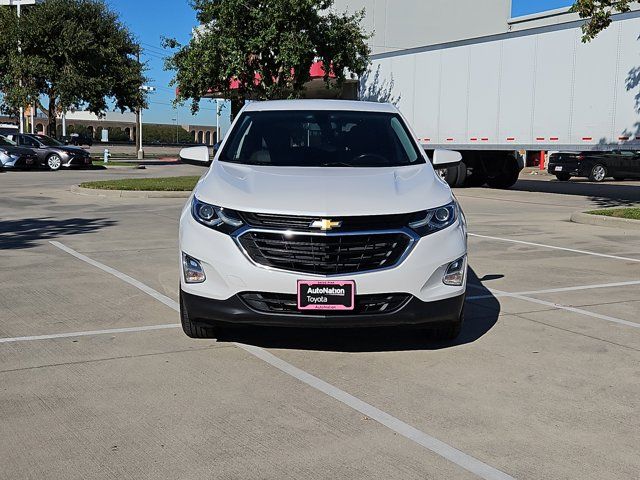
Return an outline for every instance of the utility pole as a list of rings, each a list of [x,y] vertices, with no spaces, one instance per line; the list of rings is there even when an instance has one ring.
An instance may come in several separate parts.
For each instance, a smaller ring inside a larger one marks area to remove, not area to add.
[[[139,147],[137,151],[137,156],[140,160],[144,159],[143,140],[143,119],[142,104],[138,110],[138,117],[139,139]],[[155,87],[144,85],[140,86],[140,90],[146,93],[150,93],[155,91],[156,89]]]
[[[21,104],[19,111],[19,131],[22,135],[24,132],[24,108]],[[21,3],[20,0],[17,4],[17,16],[19,20],[21,17]],[[18,51],[21,55],[22,51],[20,39],[18,40]],[[22,79],[21,77],[19,83],[22,88]]]
[[[220,131],[219,126],[220,114],[219,99],[216,98],[216,139],[215,143],[218,143],[220,140]]]
[[[17,16],[19,20],[21,17],[21,9],[22,5],[34,5],[43,1],[44,0],[0,0],[0,6],[6,5],[10,7],[15,5],[17,9]],[[24,122],[25,118],[25,110],[23,105],[19,109],[19,123],[20,133],[24,133],[25,126]],[[18,51],[21,55],[22,51],[20,39],[18,40]],[[19,83],[21,87],[24,81],[20,78]],[[32,121],[32,128],[34,128],[33,125],[33,118]],[[32,115],[34,109],[32,107]]]

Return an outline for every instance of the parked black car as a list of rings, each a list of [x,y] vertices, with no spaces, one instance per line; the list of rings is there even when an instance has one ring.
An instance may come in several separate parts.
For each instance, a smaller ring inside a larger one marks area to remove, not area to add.
[[[11,134],[6,137],[17,143],[18,146],[32,148],[37,156],[39,164],[53,170],[58,170],[62,167],[83,166],[91,166],[91,159],[88,151],[80,147],[68,146],[52,138],[45,135],[27,134]]]
[[[601,182],[608,177],[612,177],[616,180],[623,180],[629,178],[640,178],[640,152],[615,150],[607,152],[597,151],[575,152],[561,152],[552,154],[549,159],[548,172],[554,175],[561,181],[567,181],[572,177],[585,177],[594,182]]]
[[[62,137],[61,140],[65,145],[69,145],[80,146],[84,145],[91,146],[93,145],[93,139],[89,136],[83,134],[73,133],[72,134]]]

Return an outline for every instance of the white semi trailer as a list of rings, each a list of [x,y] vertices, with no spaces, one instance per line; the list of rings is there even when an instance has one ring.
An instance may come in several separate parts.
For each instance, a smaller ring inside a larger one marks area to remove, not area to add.
[[[412,124],[425,149],[444,148],[458,150],[463,154],[463,166],[447,171],[447,181],[455,186],[488,184],[497,188],[508,188],[515,182],[522,167],[519,151],[542,153],[546,151],[568,151],[640,149],[640,11],[617,15],[613,24],[590,44],[581,43],[581,22],[570,22],[437,45],[396,51],[374,55],[369,73],[362,79],[360,97],[364,100],[390,101],[395,103]]]

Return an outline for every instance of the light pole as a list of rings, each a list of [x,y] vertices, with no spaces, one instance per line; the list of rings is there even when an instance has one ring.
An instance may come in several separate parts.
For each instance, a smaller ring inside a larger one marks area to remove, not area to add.
[[[176,125],[176,139],[175,143],[178,144],[178,119],[176,114],[176,118],[172,118],[172,121],[174,121]]]
[[[138,138],[139,136],[139,149],[137,153],[137,157],[141,160],[144,159],[143,138],[143,109],[141,106],[138,113],[139,115],[139,123],[138,127],[139,133]],[[155,87],[144,85],[143,84],[140,88],[141,91],[148,93],[154,92],[156,89]]]

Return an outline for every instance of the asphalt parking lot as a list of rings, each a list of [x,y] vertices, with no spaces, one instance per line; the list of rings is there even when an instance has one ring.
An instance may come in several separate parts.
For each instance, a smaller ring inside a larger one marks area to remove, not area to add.
[[[177,218],[184,200],[88,197],[69,192],[69,187],[82,181],[107,177],[192,174],[203,171],[191,166],[151,166],[143,171],[0,172],[0,479],[201,479],[205,478],[520,479],[637,479],[640,461],[640,232],[569,223],[570,213],[588,208],[640,202],[640,184],[562,184],[526,177],[512,190],[468,189],[456,191],[470,223],[470,283],[466,327],[454,345],[435,345],[409,331],[388,330],[330,331],[265,329],[228,330],[220,340],[190,341],[178,327]]]

